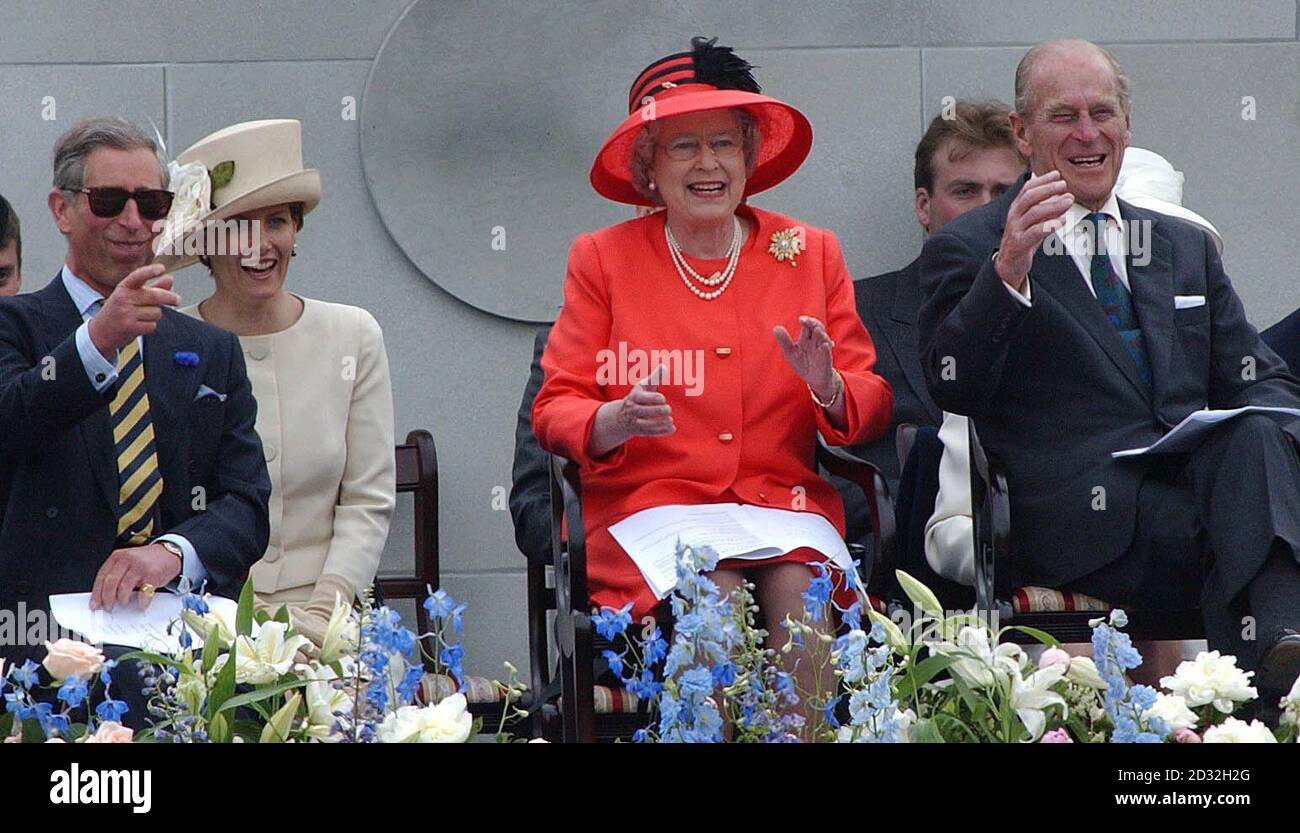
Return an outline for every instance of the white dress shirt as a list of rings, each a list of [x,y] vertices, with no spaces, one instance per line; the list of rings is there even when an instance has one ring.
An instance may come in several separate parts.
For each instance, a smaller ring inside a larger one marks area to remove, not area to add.
[[[1053,233],[1072,258],[1089,292],[1095,297],[1091,279],[1091,259],[1093,252],[1093,231],[1082,224],[1086,217],[1093,212],[1076,202],[1072,204],[1063,217],[1064,225]],[[1114,271],[1126,288],[1131,291],[1125,256],[1128,247],[1129,229],[1120,214],[1117,198],[1113,190],[1099,212],[1107,216],[1104,237],[1105,249]],[[1004,283],[1008,291],[1024,305],[1029,306],[1033,300],[1028,277],[1021,293]]]

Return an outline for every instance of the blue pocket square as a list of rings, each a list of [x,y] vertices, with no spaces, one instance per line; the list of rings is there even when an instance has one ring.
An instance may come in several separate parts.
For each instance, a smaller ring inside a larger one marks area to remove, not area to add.
[[[198,401],[210,397],[217,398],[220,402],[225,402],[227,398],[227,394],[219,393],[206,385],[200,385],[193,401]]]

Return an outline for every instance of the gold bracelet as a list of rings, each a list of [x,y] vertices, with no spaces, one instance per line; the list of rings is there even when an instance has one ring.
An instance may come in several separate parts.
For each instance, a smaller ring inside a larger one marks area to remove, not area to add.
[[[834,386],[834,391],[832,396],[829,400],[824,402],[818,398],[817,394],[813,390],[810,385],[807,386],[812,400],[820,407],[824,409],[831,408],[837,401],[844,387],[843,381],[838,371],[833,370]]]

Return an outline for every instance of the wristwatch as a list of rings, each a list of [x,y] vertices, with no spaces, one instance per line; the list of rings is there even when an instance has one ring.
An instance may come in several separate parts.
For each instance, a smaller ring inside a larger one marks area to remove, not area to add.
[[[158,542],[161,546],[184,563],[184,552],[176,543],[166,540]]]

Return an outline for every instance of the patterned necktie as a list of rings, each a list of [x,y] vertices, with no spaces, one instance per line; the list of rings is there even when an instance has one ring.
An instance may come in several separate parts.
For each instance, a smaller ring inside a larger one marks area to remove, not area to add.
[[[1114,271],[1105,247],[1106,215],[1102,213],[1090,213],[1085,219],[1093,234],[1094,245],[1090,265],[1090,280],[1096,296],[1109,320],[1116,328],[1126,349],[1136,364],[1139,376],[1149,391],[1154,383],[1142,332],[1133,306],[1131,294]]]
[[[159,469],[149,403],[144,377],[144,368],[139,339],[134,339],[119,353],[117,390],[110,404],[110,411],[119,477],[118,542],[134,546],[147,543],[153,535],[155,509],[163,484]]]

